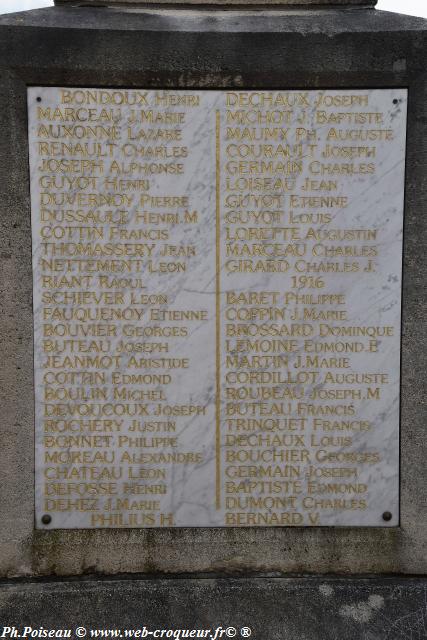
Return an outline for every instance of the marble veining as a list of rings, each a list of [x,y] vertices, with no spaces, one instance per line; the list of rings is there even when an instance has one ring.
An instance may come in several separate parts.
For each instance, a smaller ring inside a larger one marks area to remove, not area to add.
[[[155,90],[31,87],[28,94],[34,293],[34,348],[36,481],[36,528],[283,526],[398,526],[399,519],[399,394],[402,245],[407,90],[403,89],[272,91]]]

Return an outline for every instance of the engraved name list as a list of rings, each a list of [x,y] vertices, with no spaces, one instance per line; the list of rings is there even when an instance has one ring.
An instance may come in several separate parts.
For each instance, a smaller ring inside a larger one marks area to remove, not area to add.
[[[396,526],[399,521],[399,395],[402,234],[407,92],[403,89],[353,90],[166,90],[32,87],[28,89],[30,171],[33,245],[36,474],[36,528],[67,528],[222,526]]]

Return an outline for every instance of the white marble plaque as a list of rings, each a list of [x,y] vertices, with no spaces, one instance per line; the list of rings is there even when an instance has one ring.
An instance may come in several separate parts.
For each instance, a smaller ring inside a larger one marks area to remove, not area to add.
[[[399,395],[402,238],[407,90],[403,89],[282,91],[157,90],[33,87],[28,90],[34,289],[35,430],[36,528],[284,526],[397,526],[399,521]]]

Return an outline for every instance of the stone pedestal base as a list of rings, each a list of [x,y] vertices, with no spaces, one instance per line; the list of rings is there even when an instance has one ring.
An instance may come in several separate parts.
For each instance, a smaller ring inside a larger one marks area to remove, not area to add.
[[[394,578],[268,578],[253,577],[238,579],[231,578],[132,579],[101,580],[93,579],[60,582],[34,583],[5,583],[0,589],[0,612],[3,625],[15,626],[21,636],[25,625],[37,629],[41,626],[48,629],[71,629],[73,638],[78,627],[85,627],[89,639],[91,630],[104,629],[116,630],[125,636],[125,630],[175,630],[210,629],[213,637],[219,627],[227,630],[222,637],[246,637],[248,627],[254,640],[269,640],[287,638],[291,640],[320,640],[333,639],[358,640],[368,638],[379,640],[407,638],[417,639],[426,638],[427,618],[425,603],[426,579]]]

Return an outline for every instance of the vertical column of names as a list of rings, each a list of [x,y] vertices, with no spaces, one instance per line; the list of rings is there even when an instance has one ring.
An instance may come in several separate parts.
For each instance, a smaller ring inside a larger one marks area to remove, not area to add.
[[[221,321],[222,377],[222,482],[226,525],[258,525],[383,524],[382,512],[391,511],[390,524],[397,524],[398,469],[399,365],[401,252],[406,91],[348,91],[279,91],[226,92],[221,123],[222,166],[221,235],[222,273]]]
[[[214,378],[214,370],[198,375],[201,360],[214,362],[214,343],[209,340],[209,324],[214,321],[215,307],[209,288],[215,260],[213,219],[208,218],[214,207],[214,168],[209,143],[202,134],[205,105],[201,92],[33,88],[29,90],[34,268],[37,488],[37,520],[55,527],[116,527],[173,526],[191,519],[199,504],[214,503],[214,492],[205,476],[214,439],[213,416],[208,390]]]

